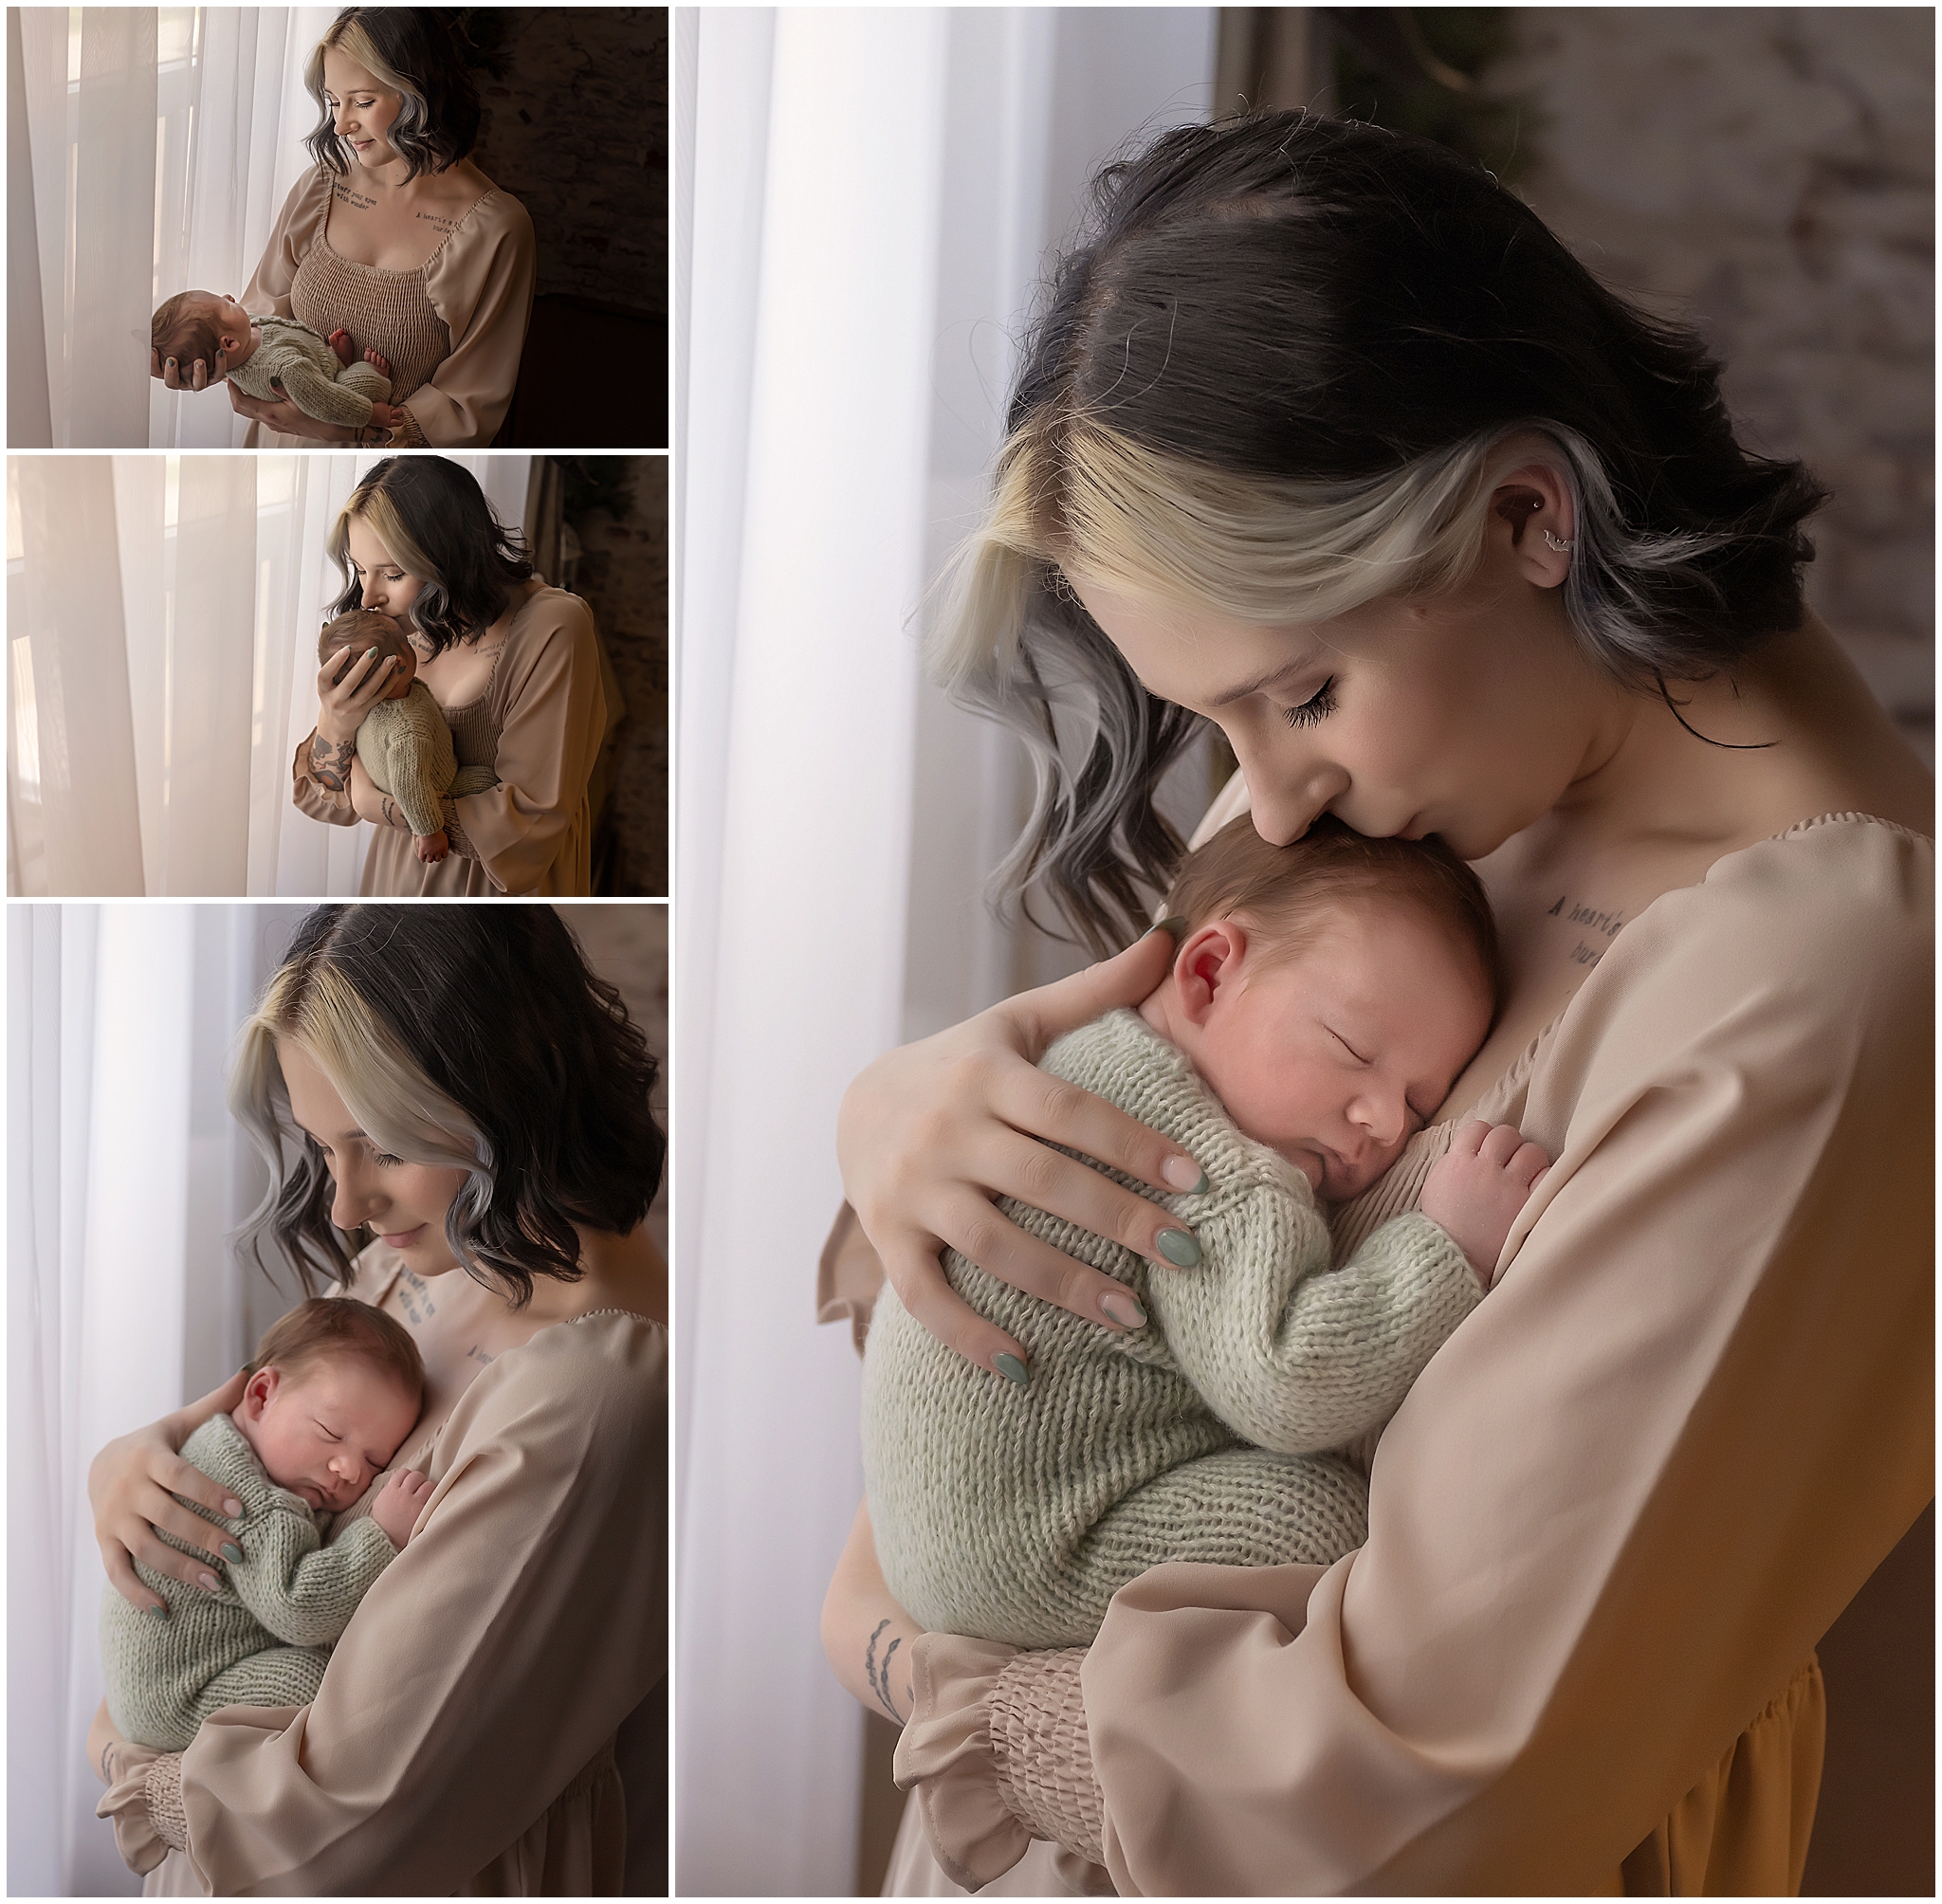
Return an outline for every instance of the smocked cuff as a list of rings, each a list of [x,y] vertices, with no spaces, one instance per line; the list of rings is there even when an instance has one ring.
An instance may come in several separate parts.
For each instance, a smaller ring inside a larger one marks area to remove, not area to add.
[[[1094,1776],[1081,1682],[1085,1648],[1018,1654],[1002,1669],[988,1697],[991,1744],[1000,1795],[1013,1814],[1023,1821],[1035,1837],[1052,1840],[1095,1864],[1103,1863],[1104,1803]]]
[[[388,447],[394,449],[403,448],[424,448],[429,446],[414,416],[409,408],[401,406],[403,421],[392,428],[389,436]]]
[[[181,1758],[179,1754],[152,1755],[123,1748],[113,1767],[118,1775],[97,1805],[97,1816],[111,1821],[119,1852],[131,1871],[144,1875],[161,1863],[171,1848],[187,1850],[187,1830],[181,1797]]]

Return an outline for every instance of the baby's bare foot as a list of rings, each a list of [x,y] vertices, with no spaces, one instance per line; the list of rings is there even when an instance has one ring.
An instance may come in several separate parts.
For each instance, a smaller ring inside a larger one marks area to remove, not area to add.
[[[340,327],[330,334],[327,340],[339,363],[347,367],[357,359],[356,347],[348,332]]]
[[[384,376],[389,377],[392,373],[392,367],[387,357],[374,348],[364,350],[363,359]]]

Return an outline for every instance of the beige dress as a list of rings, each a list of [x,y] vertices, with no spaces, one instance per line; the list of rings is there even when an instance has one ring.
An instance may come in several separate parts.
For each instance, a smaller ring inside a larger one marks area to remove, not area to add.
[[[1933,1494],[1933,843],[1890,822],[1829,815],[1717,861],[1699,884],[1666,893],[1622,929],[1571,1001],[1471,1114],[1516,1124],[1558,1160],[1512,1228],[1498,1284],[1434,1359],[1384,1432],[1373,1462],[1367,1545],[1329,1567],[1159,1567],[1119,1593],[1090,1653],[1028,1656],[944,1635],[917,1641],[918,1708],[898,1747],[898,1782],[916,1787],[928,1851],[907,1830],[894,1889],[936,1892],[998,1877],[1005,1894],[1116,1887],[1121,1894],[1783,1892],[1799,1888],[1818,1786],[1824,1711],[1812,1648]],[[1414,1199],[1451,1128],[1420,1133],[1386,1178],[1341,1214],[1338,1251]],[[852,1250],[848,1305],[868,1299]]]
[[[605,734],[606,705],[593,619],[583,600],[564,591],[542,585],[517,608],[486,689],[470,703],[443,709],[460,767],[486,766],[497,774],[500,785],[455,801],[457,820],[447,827],[450,850],[441,862],[421,863],[408,830],[376,826],[364,864],[359,891],[366,896],[584,896],[590,892],[591,815],[587,789]],[[307,735],[293,758],[293,801],[301,813],[332,825],[359,825],[348,793],[335,793],[311,778]]]
[[[628,1808],[614,1751],[614,1733],[665,1673],[668,1340],[660,1325],[613,1309],[549,1327],[479,1373],[429,1443],[402,1451],[393,1465],[418,1467],[435,1485],[416,1533],[361,1603],[307,1708],[231,1708],[211,1716],[178,1763],[188,1852],[166,1850],[150,1815],[149,1751],[124,1747],[103,1804],[126,1859],[150,1871],[150,1894],[617,1895]]]
[[[392,363],[393,402],[405,405],[412,421],[393,439],[400,445],[462,448],[488,445],[510,406],[532,303],[535,277],[535,244],[531,221],[520,202],[495,188],[487,189],[431,259],[413,270],[400,271],[357,263],[337,253],[327,235],[334,175],[321,166],[293,187],[242,302],[250,313],[292,317],[326,337],[340,326],[350,332],[358,349],[376,348]],[[279,433],[255,425],[246,446],[259,449],[318,449],[315,439]]]

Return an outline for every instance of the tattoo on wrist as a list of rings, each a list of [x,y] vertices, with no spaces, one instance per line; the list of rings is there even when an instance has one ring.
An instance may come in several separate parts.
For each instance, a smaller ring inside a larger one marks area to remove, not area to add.
[[[314,778],[331,792],[342,793],[348,790],[351,764],[356,753],[355,741],[341,743],[330,742],[318,734],[311,742],[311,765]]]
[[[386,796],[382,797],[381,808],[384,823],[388,828],[395,827],[396,823],[394,802],[392,796]]]
[[[866,1656],[866,1675],[870,1688],[891,1720],[900,1726],[905,1723],[904,1717],[898,1712],[889,1689],[889,1663],[901,1641],[901,1635],[891,1640],[879,1666],[875,1656],[878,1642],[885,1630],[892,1623],[889,1617],[878,1623],[870,1639]]]

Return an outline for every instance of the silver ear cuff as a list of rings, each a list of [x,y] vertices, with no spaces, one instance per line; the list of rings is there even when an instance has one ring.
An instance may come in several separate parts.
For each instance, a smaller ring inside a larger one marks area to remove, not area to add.
[[[1561,540],[1547,528],[1543,532],[1548,546],[1554,551],[1568,553],[1575,549],[1575,540]]]

